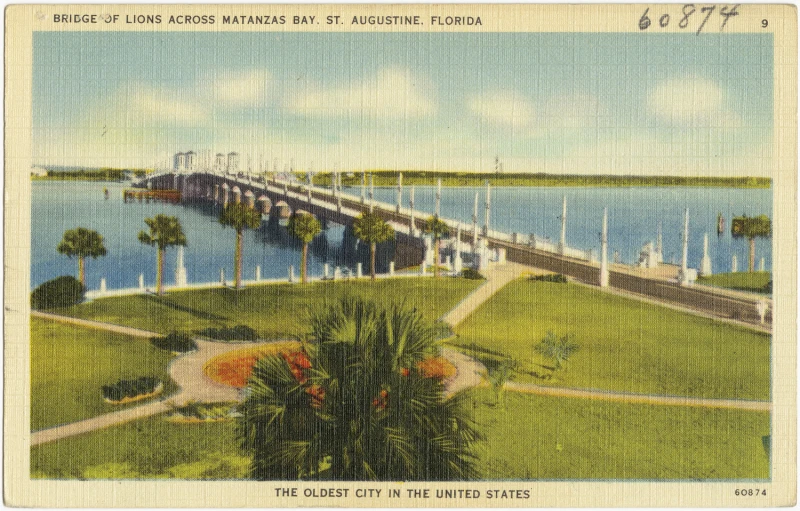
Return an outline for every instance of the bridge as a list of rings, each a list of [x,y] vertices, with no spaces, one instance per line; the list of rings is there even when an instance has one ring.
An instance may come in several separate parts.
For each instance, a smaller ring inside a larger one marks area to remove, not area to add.
[[[688,211],[684,228],[683,257],[681,267],[660,262],[661,243],[650,256],[658,256],[658,263],[638,267],[608,262],[607,215],[603,215],[600,260],[593,252],[568,247],[565,242],[566,216],[566,198],[563,205],[561,237],[558,245],[533,234],[505,233],[490,229],[491,185],[486,183],[483,225],[478,224],[479,196],[475,195],[471,224],[440,216],[441,180],[437,187],[435,207],[433,213],[414,210],[414,187],[403,188],[402,175],[398,176],[395,204],[375,201],[372,176],[363,175],[359,195],[343,192],[340,175],[333,172],[330,186],[313,185],[310,178],[304,183],[288,178],[270,178],[201,171],[187,173],[167,171],[143,177],[134,186],[157,190],[179,190],[182,202],[210,201],[223,206],[230,202],[242,202],[266,215],[275,215],[284,220],[299,211],[311,213],[321,220],[348,225],[363,212],[372,211],[390,224],[397,234],[394,261],[398,268],[420,265],[422,269],[433,264],[445,265],[454,272],[460,272],[468,259],[479,270],[490,264],[510,261],[562,274],[584,283],[689,310],[709,316],[729,319],[770,329],[772,321],[772,299],[751,294],[693,284],[695,271],[687,267]],[[447,241],[442,243],[444,254],[434,254],[432,240],[423,233],[425,222],[432,214],[439,216],[451,230]],[[408,206],[402,203],[406,191]]]

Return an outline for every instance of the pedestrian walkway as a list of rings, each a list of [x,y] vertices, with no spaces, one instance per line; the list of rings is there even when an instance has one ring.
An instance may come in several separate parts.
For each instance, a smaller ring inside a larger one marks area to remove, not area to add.
[[[631,404],[642,404],[680,406],[708,408],[737,409],[752,411],[771,411],[772,406],[771,402],[744,400],[704,398],[637,394],[632,393],[545,386],[511,381],[505,383],[504,388],[511,391],[547,396],[578,398],[606,401],[613,401]]]
[[[503,264],[496,264],[481,272],[487,280],[461,301],[451,310],[439,319],[453,328],[464,320],[503,287],[524,273],[536,274],[538,270],[520,264],[507,262]],[[541,271],[542,274],[550,272]]]
[[[129,327],[96,321],[83,319],[38,311],[32,310],[31,317],[37,317],[88,328],[103,330],[122,334],[137,337],[143,337],[150,338],[163,335],[158,333]]]
[[[177,357],[170,365],[169,370],[170,376],[179,388],[178,392],[159,401],[152,402],[72,423],[31,433],[31,446],[37,445],[113,426],[163,413],[192,402],[202,403],[231,402],[240,400],[240,390],[215,382],[205,375],[204,366],[211,359],[219,355],[242,348],[270,344],[271,342],[257,344],[223,343],[196,340],[199,350]],[[94,328],[102,328],[113,332],[117,326],[98,322],[92,322]],[[152,336],[157,334],[147,333]]]

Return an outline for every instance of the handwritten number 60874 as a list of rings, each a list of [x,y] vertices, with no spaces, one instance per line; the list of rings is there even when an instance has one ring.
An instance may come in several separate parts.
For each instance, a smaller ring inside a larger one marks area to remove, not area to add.
[[[685,4],[682,8],[681,15],[678,23],[679,29],[685,29],[696,20],[699,24],[696,34],[700,34],[715,11],[721,19],[720,31],[724,30],[730,18],[739,15],[738,8],[741,4],[736,4],[732,6],[721,6],[717,12],[717,6],[713,5],[701,7],[697,15],[698,10],[695,4]],[[639,21],[639,29],[643,31],[648,29],[652,23],[648,15],[651,8],[647,8],[643,14]],[[669,25],[671,18],[669,13],[663,13],[658,19],[658,27],[665,28]],[[766,27],[766,20],[762,20],[762,26]]]

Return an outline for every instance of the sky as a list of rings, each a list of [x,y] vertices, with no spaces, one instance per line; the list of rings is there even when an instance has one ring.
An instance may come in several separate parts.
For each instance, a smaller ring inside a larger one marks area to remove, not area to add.
[[[773,55],[771,34],[702,34],[436,33],[120,33],[38,32],[34,34],[33,83],[33,163],[40,165],[164,167],[176,152],[218,153],[240,152],[243,167],[309,170],[414,169],[472,171],[494,171],[497,157],[505,172],[540,172],[568,174],[771,176],[773,171]]]

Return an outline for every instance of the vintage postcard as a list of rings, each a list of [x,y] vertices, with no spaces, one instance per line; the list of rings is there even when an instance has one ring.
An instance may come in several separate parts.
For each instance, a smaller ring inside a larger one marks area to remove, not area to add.
[[[5,10],[5,503],[13,507],[431,507],[788,506],[796,502],[797,112],[797,12],[792,6],[690,3],[617,5],[17,5]]]

